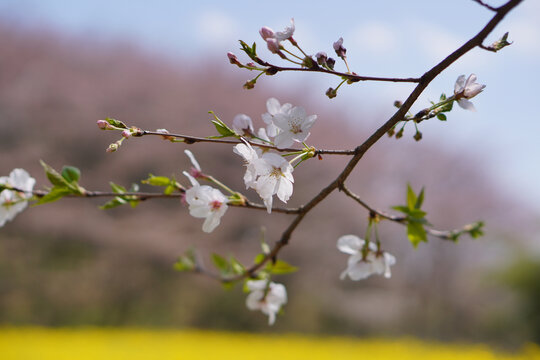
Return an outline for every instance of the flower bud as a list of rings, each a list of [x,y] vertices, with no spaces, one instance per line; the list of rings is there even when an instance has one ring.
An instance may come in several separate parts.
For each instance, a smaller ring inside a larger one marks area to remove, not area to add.
[[[231,64],[239,66],[243,65],[239,62],[239,61],[236,55],[231,52],[229,52],[228,51],[227,56]]]
[[[337,41],[333,43],[333,47],[338,57],[345,59],[346,57],[346,50],[343,46],[343,39],[341,36]]]
[[[327,97],[331,99],[336,97],[337,95],[337,90],[330,87],[326,92],[327,93],[325,93]]]
[[[404,132],[404,128],[402,128],[396,133],[395,138],[398,139],[402,137]]]
[[[98,127],[103,130],[112,130],[112,128],[106,120],[98,120],[97,123]]]
[[[398,100],[394,101],[393,105],[397,108],[401,108],[403,104],[403,102]]]
[[[163,128],[161,129],[156,129],[156,132],[163,134],[169,134],[169,131]],[[172,136],[162,135],[161,137],[165,140],[174,140],[174,137]]]
[[[115,143],[110,144],[106,151],[106,152],[110,152],[109,153],[117,151],[119,147],[119,145],[116,141]]]
[[[268,50],[273,53],[276,54],[280,52],[280,45],[278,41],[274,38],[270,38],[266,40]]]
[[[124,130],[123,132],[122,130],[122,135],[124,138],[128,138],[132,136],[132,134],[131,130]]]
[[[391,128],[391,129],[387,131],[387,135],[390,137],[392,137],[395,133],[395,128]]]
[[[262,38],[266,41],[271,38],[273,38],[275,37],[275,33],[274,32],[271,28],[265,26],[261,28],[259,32]]]
[[[334,59],[330,57],[330,58],[327,59],[326,63],[329,68],[333,70],[335,65],[335,59]]]
[[[414,138],[416,141],[420,141],[422,138],[422,133],[419,131],[417,131],[414,136]]]
[[[328,58],[326,53],[324,52],[318,52],[315,56],[316,59],[318,64],[322,66],[325,65],[326,65],[327,59]]]

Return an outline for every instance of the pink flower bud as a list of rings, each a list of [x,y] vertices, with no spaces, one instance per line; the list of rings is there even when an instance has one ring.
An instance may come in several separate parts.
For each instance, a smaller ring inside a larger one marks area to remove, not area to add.
[[[338,57],[343,58],[347,57],[346,56],[346,50],[343,46],[343,39],[341,36],[337,41],[333,43],[333,47]]]
[[[110,144],[106,151],[107,152],[112,153],[110,152],[114,152],[118,150],[119,145],[115,142],[115,143]]]
[[[124,130],[123,132],[122,130],[122,135],[124,138],[128,138],[132,136],[132,132],[129,130]]]
[[[275,33],[274,32],[271,28],[265,26],[261,28],[259,32],[262,38],[266,41],[271,38],[273,38],[275,37]]]
[[[103,130],[107,130],[109,127],[109,123],[105,120],[98,120],[97,123],[98,127]]]
[[[236,55],[231,52],[229,52],[228,51],[227,56],[231,64],[237,65],[240,66],[241,64],[238,59]]]
[[[280,45],[278,41],[274,38],[270,38],[266,40],[267,46],[269,51],[275,54],[279,53],[280,51]]]

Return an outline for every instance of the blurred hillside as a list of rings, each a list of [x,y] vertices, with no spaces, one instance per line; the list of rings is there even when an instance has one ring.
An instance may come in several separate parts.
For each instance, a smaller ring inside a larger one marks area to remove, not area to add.
[[[247,311],[240,287],[228,292],[209,279],[173,272],[172,265],[178,255],[195,245],[208,264],[209,253],[233,254],[248,264],[259,250],[260,227],[265,225],[268,242],[275,241],[290,219],[285,215],[229,208],[219,228],[211,234],[201,233],[202,221],[190,217],[185,206],[177,201],[157,200],[141,204],[135,211],[126,207],[103,212],[96,208],[102,202],[70,199],[28,210],[0,230],[0,324],[81,325],[128,325],[391,335],[411,334],[430,338],[499,341],[510,344],[529,339],[529,325],[512,320],[519,311],[517,300],[488,275],[506,263],[512,248],[526,246],[526,231],[517,236],[513,229],[528,229],[526,212],[510,200],[499,197],[476,161],[462,148],[451,154],[405,139],[384,139],[365,156],[350,180],[350,188],[375,207],[385,209],[404,202],[406,182],[418,189],[425,184],[428,219],[440,229],[451,229],[481,219],[488,223],[486,237],[475,241],[465,238],[458,245],[434,239],[413,251],[401,226],[383,223],[380,228],[384,248],[398,257],[391,280],[375,277],[363,282],[338,281],[348,258],[335,249],[336,238],[346,233],[364,233],[367,213],[345,197],[335,193],[306,218],[283,253],[284,259],[300,267],[300,273],[278,279],[288,285],[290,300],[275,328],[268,329],[262,315]],[[96,120],[109,116],[146,129],[166,128],[171,131],[200,136],[215,134],[207,110],[213,110],[227,123],[239,112],[249,114],[260,127],[267,97],[275,96],[281,101],[304,106],[309,114],[319,114],[308,143],[320,148],[351,149],[368,135],[367,129],[341,115],[330,103],[316,104],[308,98],[311,90],[301,84],[271,94],[262,80],[252,92],[241,89],[247,75],[233,70],[224,57],[216,62],[181,59],[160,59],[129,44],[115,43],[100,44],[84,39],[68,39],[49,31],[32,31],[0,26],[0,174],[7,174],[15,167],[25,168],[38,180],[39,188],[46,184],[38,159],[58,168],[67,163],[82,169],[82,185],[89,189],[107,190],[109,180],[127,186],[151,174],[182,177],[180,172],[191,166],[183,152],[187,145],[169,143],[156,138],[129,139],[117,153],[105,154],[108,144],[118,139],[118,134],[98,130]],[[295,189],[290,206],[301,205],[337,175],[348,159],[326,156],[322,161],[310,160],[295,170]],[[189,145],[204,169],[236,189],[244,190],[242,160],[224,145]],[[248,192],[251,199],[259,201],[255,193]]]

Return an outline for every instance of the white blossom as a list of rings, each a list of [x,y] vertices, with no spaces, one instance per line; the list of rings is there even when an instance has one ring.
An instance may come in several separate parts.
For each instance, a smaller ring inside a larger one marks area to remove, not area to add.
[[[360,239],[357,235],[344,235],[338,239],[337,246],[341,252],[351,255],[348,260],[347,268],[343,271],[340,277],[343,281],[347,275],[354,281],[365,279],[373,274],[382,274],[387,278],[391,278],[391,272],[390,267],[396,263],[396,260],[394,256],[386,252],[378,253],[376,245],[370,241],[368,244],[368,253],[365,259],[363,259],[362,250],[367,240]]]
[[[0,184],[23,190],[22,192],[7,190],[0,192],[0,228],[8,221],[11,221],[17,214],[25,209],[27,205],[27,200],[32,196],[31,192],[35,184],[35,179],[30,176],[24,169],[14,169],[9,176],[0,177]]]
[[[275,137],[274,144],[280,149],[286,148],[292,145],[295,141],[300,143],[306,140],[310,133],[309,131],[317,118],[317,115],[306,116],[305,108],[299,107],[294,107],[285,113],[280,112],[273,116],[273,124],[280,130]]]
[[[250,292],[246,300],[246,305],[249,310],[259,310],[269,317],[269,325],[273,325],[276,319],[276,315],[287,301],[287,293],[284,285],[272,282],[268,282],[267,280],[249,280],[246,284]]]
[[[205,218],[202,228],[203,231],[208,233],[213,231],[220,223],[220,219],[225,213],[228,207],[227,204],[227,197],[220,192],[219,190],[207,185],[200,185],[196,179],[187,172],[182,172],[190,181],[193,186],[185,191],[185,199],[189,206],[190,215],[197,218]]]
[[[294,18],[291,18],[291,25],[286,27],[283,31],[275,32],[274,36],[276,40],[280,42],[288,39],[292,38],[293,35],[295,30]]]
[[[475,82],[477,78],[475,74],[471,74],[466,80],[464,75],[459,76],[455,84],[454,91],[454,95],[457,100],[459,106],[467,110],[475,111],[475,108],[472,102],[468,100],[472,98],[482,92],[486,85],[479,84]]]
[[[253,186],[252,186],[263,200],[267,208],[268,213],[271,213],[273,199],[273,195],[277,195],[280,200],[286,203],[292,194],[293,190],[293,185],[294,179],[292,175],[293,168],[288,161],[278,154],[272,153],[266,153],[254,162],[255,171],[257,178]]]
[[[267,125],[267,130],[268,136],[272,137],[276,136],[279,130],[274,124],[274,117],[278,114],[287,114],[292,109],[292,105],[288,103],[281,105],[278,100],[274,98],[268,99],[266,104],[267,106],[267,113],[262,114],[262,119]]]
[[[254,133],[254,129],[252,121],[250,117],[244,114],[239,114],[234,117],[232,124],[232,128],[236,134],[242,136],[246,134],[251,135]]]
[[[262,152],[259,149],[255,150],[250,144],[246,142],[245,144],[238,144],[233,148],[233,152],[243,157],[245,164],[246,168],[246,172],[244,176],[244,180],[246,187],[246,189],[251,187],[252,189],[255,185],[255,182],[257,175],[255,164]]]

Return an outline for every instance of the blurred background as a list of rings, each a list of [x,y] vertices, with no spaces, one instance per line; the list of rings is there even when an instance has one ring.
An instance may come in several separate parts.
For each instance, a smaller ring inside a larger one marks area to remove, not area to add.
[[[349,187],[375,208],[383,210],[404,203],[407,181],[417,190],[425,185],[428,220],[439,229],[453,229],[477,220],[486,221],[486,236],[474,241],[465,237],[457,244],[433,239],[413,250],[401,225],[383,222],[379,228],[384,248],[398,258],[390,280],[376,276],[361,282],[338,280],[348,257],[336,250],[336,238],[347,233],[363,235],[368,214],[345,196],[335,193],[308,215],[281,256],[301,269],[298,273],[274,279],[287,285],[290,296],[284,314],[271,329],[263,315],[247,311],[241,286],[225,292],[218,283],[196,275],[175,273],[171,264],[190,247],[196,247],[208,265],[211,253],[231,254],[248,264],[259,251],[260,228],[264,225],[268,242],[275,241],[291,219],[285,215],[230,208],[216,231],[207,235],[178,200],[156,200],[143,203],[135,210],[125,207],[104,212],[96,208],[104,202],[70,199],[29,209],[0,230],[0,325],[74,326],[78,325],[221,329],[248,331],[393,336],[411,335],[427,339],[481,341],[511,347],[540,338],[540,177],[536,84],[540,81],[539,3],[526,0],[495,29],[487,44],[509,31],[513,45],[496,54],[474,49],[435,80],[412,108],[419,111],[444,92],[451,95],[456,77],[474,72],[487,89],[473,100],[477,113],[455,108],[444,122],[433,120],[419,124],[424,140],[415,143],[410,126],[401,140],[383,138],[366,155],[349,179]],[[28,170],[41,188],[48,183],[39,164],[40,158],[57,169],[67,164],[81,168],[84,188],[107,191],[109,180],[127,187],[151,174],[181,177],[181,171],[191,167],[181,145],[154,138],[130,139],[113,155],[104,151],[120,134],[98,131],[96,120],[109,116],[148,130],[159,128],[202,137],[215,134],[207,112],[212,109],[229,125],[237,113],[249,114],[260,128],[268,97],[301,106],[318,118],[308,142],[319,148],[354,149],[394,112],[393,101],[404,100],[413,87],[409,84],[359,83],[341,88],[337,98],[330,100],[324,95],[327,88],[337,86],[338,79],[318,74],[286,74],[260,78],[254,90],[244,90],[241,85],[255,75],[229,64],[225,54],[233,50],[244,63],[237,40],[257,41],[263,58],[280,63],[268,54],[257,32],[263,24],[280,31],[295,17],[295,38],[308,53],[332,52],[332,43],[342,35],[352,70],[366,76],[418,77],[485,26],[492,13],[472,1],[461,0],[448,4],[433,1],[399,2],[273,2],[267,5],[244,1],[229,2],[123,1],[0,0],[0,174],[5,175],[18,166]],[[304,204],[339,173],[348,159],[328,156],[321,161],[309,161],[296,169],[294,194],[290,206]],[[224,145],[189,145],[204,169],[238,190],[244,189],[242,160]],[[255,201],[258,195],[251,191],[246,194]]]

